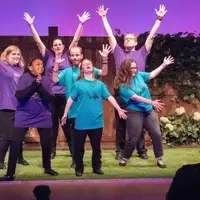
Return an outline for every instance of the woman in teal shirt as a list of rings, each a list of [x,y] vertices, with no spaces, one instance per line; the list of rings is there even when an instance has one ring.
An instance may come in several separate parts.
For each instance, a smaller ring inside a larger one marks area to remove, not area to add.
[[[138,67],[135,61],[131,59],[127,59],[122,62],[120,67],[119,72],[115,80],[115,89],[119,89],[120,96],[127,104],[127,119],[126,121],[128,137],[122,157],[119,163],[120,166],[125,166],[130,158],[135,148],[137,142],[140,137],[142,126],[146,129],[150,136],[152,140],[154,153],[157,160],[158,167],[162,168],[166,168],[166,166],[162,160],[163,152],[161,131],[160,130],[158,118],[153,108],[158,111],[163,110],[164,104],[158,100],[151,100],[150,92],[147,84],[149,80],[154,78],[163,70],[170,64],[174,63],[174,58],[170,56],[165,58],[163,64],[150,73],[137,71]]]
[[[104,174],[101,168],[101,143],[103,124],[103,99],[107,100],[118,110],[119,116],[125,119],[126,117],[125,113],[126,111],[120,108],[115,99],[111,95],[103,82],[95,79],[93,65],[91,61],[87,59],[83,59],[81,66],[81,73],[79,78],[80,80],[75,83],[73,87],[69,98],[66,105],[64,114],[62,120],[62,124],[66,123],[68,113],[71,106],[74,102],[78,102],[79,108],[76,116],[75,125],[74,143],[75,145],[75,156],[76,168],[75,172],[76,176],[82,176],[84,169],[83,161],[84,151],[84,146],[87,134],[89,137],[93,152],[92,155],[92,161],[93,173],[100,175]]]

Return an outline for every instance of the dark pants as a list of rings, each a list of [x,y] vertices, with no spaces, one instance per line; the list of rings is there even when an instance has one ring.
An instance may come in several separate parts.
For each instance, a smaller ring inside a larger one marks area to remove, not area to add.
[[[52,131],[52,151],[54,151],[56,150],[56,146],[58,134],[59,122],[62,118],[64,113],[66,102],[66,96],[63,94],[57,94],[56,93],[55,98],[51,106],[52,120],[53,124]],[[62,128],[63,131],[68,144],[69,149],[72,154],[72,147],[71,134],[68,123],[66,123]]]
[[[8,150],[10,146],[11,142],[13,136],[14,124],[15,111],[11,110],[0,110],[0,163],[4,163],[5,157]],[[22,159],[23,157],[23,142],[22,144],[21,142],[20,147],[19,159]]]
[[[128,159],[131,157],[133,152],[140,137],[142,128],[143,127],[147,130],[152,140],[154,153],[156,158],[159,158],[163,156],[162,139],[158,118],[155,112],[153,111],[146,113],[142,113],[129,110],[128,109],[127,115],[126,124],[128,136],[128,139],[125,146],[123,154],[123,158]]]
[[[124,149],[126,141],[126,120],[120,118],[117,111],[115,111],[116,128],[116,153],[122,153]],[[146,130],[142,129],[141,134],[136,146],[137,151],[139,155],[143,154],[147,152],[147,149],[145,149],[145,131]]]
[[[26,132],[27,134],[28,128],[15,128],[14,131],[13,139],[10,148],[8,164],[7,175],[9,175],[11,176],[15,174],[16,165],[17,163],[17,159],[19,155],[20,151],[20,147],[23,140],[25,137]],[[51,128],[39,128],[37,129],[40,137],[40,142],[42,150],[42,156],[43,168],[46,169],[50,169],[51,167],[51,162],[50,158],[51,150]]]
[[[97,128],[99,129],[83,130],[75,130],[74,139],[75,155],[76,171],[78,171],[83,172],[84,170],[83,160],[85,149],[84,151],[85,140],[86,142],[86,137],[88,134],[92,148],[92,164],[93,170],[99,170],[101,167],[101,144],[102,132],[102,128]]]

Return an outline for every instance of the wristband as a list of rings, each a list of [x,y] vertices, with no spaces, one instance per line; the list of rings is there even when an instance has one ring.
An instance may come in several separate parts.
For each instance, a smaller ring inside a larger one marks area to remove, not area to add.
[[[162,17],[158,16],[157,19],[157,20],[162,21]]]

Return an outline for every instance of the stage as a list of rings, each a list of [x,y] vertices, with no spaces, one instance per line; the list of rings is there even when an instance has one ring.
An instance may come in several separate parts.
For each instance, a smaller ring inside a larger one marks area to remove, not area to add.
[[[68,180],[46,181],[24,181],[6,182],[0,183],[0,191],[2,200],[12,200],[18,199],[22,200],[33,199],[33,194],[32,189],[37,185],[49,185],[51,189],[51,200],[80,200],[100,200],[98,199],[108,200],[165,200],[165,195],[168,190],[171,183],[172,179],[168,178],[162,179],[154,179],[151,178],[147,179],[109,179],[99,180]]]

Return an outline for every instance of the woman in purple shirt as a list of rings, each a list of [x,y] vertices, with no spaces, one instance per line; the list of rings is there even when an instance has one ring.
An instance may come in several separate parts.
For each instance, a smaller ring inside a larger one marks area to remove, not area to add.
[[[17,105],[17,101],[15,97],[16,88],[20,77],[23,73],[24,69],[24,62],[20,49],[16,46],[11,45],[13,46],[8,46],[1,55],[0,62],[0,78],[1,82],[0,87],[0,169],[5,169],[6,167],[4,163],[5,157],[11,142],[13,134],[14,119],[16,107]],[[29,163],[23,159],[22,150],[22,144],[18,162],[20,164],[28,165]]]
[[[44,65],[42,60],[36,58],[32,60],[28,69],[28,72],[23,74],[20,78],[17,88],[16,95],[18,103],[15,115],[14,127],[14,132],[9,154],[8,168],[7,173],[4,177],[0,178],[0,181],[9,181],[14,180],[14,176],[16,167],[16,163],[20,150],[20,145],[25,136],[27,132],[29,127],[33,127],[37,128],[40,137],[40,141],[42,150],[42,159],[43,163],[44,173],[55,176],[59,174],[51,168],[51,161],[50,157],[51,153],[51,134],[52,122],[50,109],[49,104],[53,102],[54,97],[51,93],[51,87],[47,78],[43,75],[44,69]]]
[[[35,17],[31,17],[28,13],[24,13],[24,18],[27,22],[29,26],[35,41],[41,54],[45,61],[45,73],[49,79],[51,83],[52,88],[52,92],[55,96],[54,103],[53,101],[52,108],[52,119],[53,123],[52,134],[52,151],[51,158],[53,159],[56,155],[56,143],[58,134],[59,120],[60,119],[61,119],[63,115],[66,102],[65,91],[64,87],[60,86],[59,85],[58,83],[54,83],[52,82],[52,78],[53,68],[55,60],[55,57],[59,57],[65,60],[60,64],[59,68],[59,72],[70,66],[70,62],[68,56],[68,51],[64,52],[65,47],[61,39],[59,38],[54,39],[53,42],[52,49],[50,50],[49,51],[41,40],[33,24],[34,20]],[[80,22],[77,29],[73,39],[68,49],[69,51],[72,47],[77,46],[83,27],[84,23],[90,18],[90,14],[88,12],[84,12],[82,16],[78,16]],[[67,125],[63,125],[62,128],[68,144],[70,152],[71,152],[72,145],[71,140],[71,135],[69,129]]]

